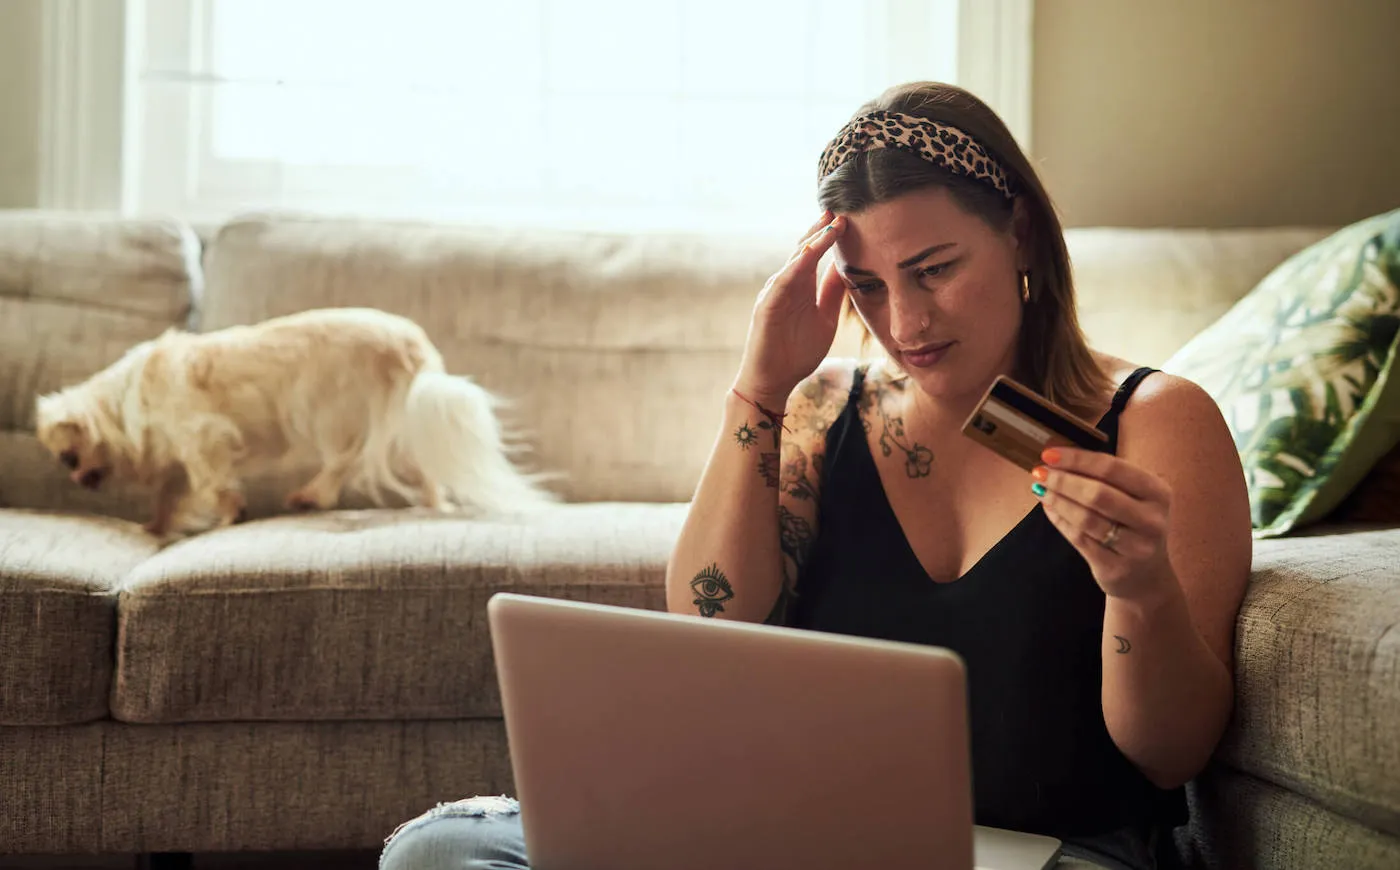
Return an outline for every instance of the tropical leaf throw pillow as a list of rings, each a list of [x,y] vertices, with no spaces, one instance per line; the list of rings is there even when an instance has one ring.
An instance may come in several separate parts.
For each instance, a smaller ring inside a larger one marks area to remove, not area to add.
[[[1256,538],[1278,536],[1324,517],[1343,500],[1380,458],[1400,441],[1400,377],[1396,373],[1397,333],[1400,329],[1400,213],[1399,209],[1355,223],[1303,250],[1276,268],[1231,310],[1178,351],[1162,368],[1200,384],[1218,402],[1233,434],[1246,474]]]

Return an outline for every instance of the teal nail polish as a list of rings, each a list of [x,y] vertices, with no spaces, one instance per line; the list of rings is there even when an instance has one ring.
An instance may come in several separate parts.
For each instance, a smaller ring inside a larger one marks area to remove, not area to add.
[[[1032,484],[1031,489],[1034,494],[1038,497],[1043,497],[1047,491],[1044,485],[1038,482]]]

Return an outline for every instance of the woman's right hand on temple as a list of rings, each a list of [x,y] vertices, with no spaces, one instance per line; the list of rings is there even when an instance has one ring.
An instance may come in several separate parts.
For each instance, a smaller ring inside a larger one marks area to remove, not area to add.
[[[813,225],[785,266],[769,279],[758,296],[735,389],[748,398],[779,412],[796,386],[817,368],[830,350],[836,336],[845,286],[834,266],[829,266],[818,279],[817,264],[845,230],[846,218],[826,213]]]

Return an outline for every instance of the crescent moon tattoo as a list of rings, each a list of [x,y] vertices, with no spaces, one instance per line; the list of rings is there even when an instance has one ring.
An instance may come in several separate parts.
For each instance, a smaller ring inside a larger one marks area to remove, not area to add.
[[[1117,635],[1112,636],[1119,642],[1119,648],[1115,651],[1119,654],[1127,654],[1131,649],[1131,643],[1127,638]]]

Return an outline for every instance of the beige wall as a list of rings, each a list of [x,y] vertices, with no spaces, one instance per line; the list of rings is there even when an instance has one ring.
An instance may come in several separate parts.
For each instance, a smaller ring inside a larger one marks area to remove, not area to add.
[[[40,68],[41,0],[0,0],[0,208],[31,207],[38,203],[38,160]]]
[[[1395,0],[1037,0],[1034,11],[1032,150],[1068,225],[1219,226],[1344,223],[1400,205],[1400,2]]]

